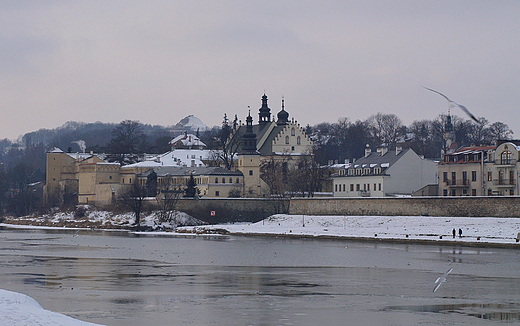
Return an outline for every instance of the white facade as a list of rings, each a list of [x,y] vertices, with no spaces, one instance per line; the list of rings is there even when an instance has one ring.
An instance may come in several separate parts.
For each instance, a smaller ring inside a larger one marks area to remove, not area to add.
[[[333,189],[334,197],[373,197],[396,196],[407,196],[426,185],[437,183],[437,163],[420,157],[411,149],[402,150],[399,148],[395,151],[388,151],[385,149],[380,149],[374,154],[369,149],[364,157],[352,163],[335,175],[333,177]]]

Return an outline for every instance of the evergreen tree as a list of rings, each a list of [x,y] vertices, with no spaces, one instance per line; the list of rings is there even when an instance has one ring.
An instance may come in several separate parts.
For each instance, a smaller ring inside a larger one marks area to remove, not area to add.
[[[196,183],[192,173],[190,176],[190,177],[187,182],[187,186],[185,190],[185,196],[183,197],[194,198],[197,194],[197,197],[199,193],[199,189],[196,187]]]

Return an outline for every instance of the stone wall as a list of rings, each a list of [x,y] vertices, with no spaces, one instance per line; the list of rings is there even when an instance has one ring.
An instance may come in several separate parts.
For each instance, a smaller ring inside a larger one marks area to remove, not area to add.
[[[290,205],[290,214],[327,215],[373,215],[406,216],[440,216],[483,217],[520,217],[520,197],[416,197],[412,198],[324,198],[306,199],[300,198],[292,199]]]
[[[322,215],[351,215],[426,216],[497,217],[520,217],[520,197],[415,197],[411,198],[296,198],[284,201],[265,199],[230,198],[184,199],[179,200],[176,209],[187,213],[194,217],[212,224],[236,222],[256,222],[280,212],[289,207],[289,214]]]

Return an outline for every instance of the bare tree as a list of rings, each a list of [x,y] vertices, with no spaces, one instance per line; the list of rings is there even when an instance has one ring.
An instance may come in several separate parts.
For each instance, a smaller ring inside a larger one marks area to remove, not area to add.
[[[141,125],[138,121],[124,120],[112,130],[112,138],[109,146],[111,153],[117,155],[117,159],[122,165],[126,159],[131,160],[127,163],[133,163],[134,159],[129,157],[130,154],[136,154],[140,152],[140,148],[146,139]]]
[[[140,217],[143,210],[147,192],[147,188],[140,185],[136,179],[133,184],[128,186],[127,188],[121,191],[119,198],[119,202],[124,206],[128,208],[133,212],[135,216],[135,220],[134,224],[138,226],[140,225]]]
[[[492,138],[494,141],[499,140],[508,140],[512,139],[513,132],[511,130],[508,126],[507,124],[500,122],[493,122],[489,127],[489,133]]]
[[[371,132],[373,140],[375,143],[375,145],[385,145],[391,147],[395,147],[398,137],[404,134],[405,130],[401,120],[394,114],[384,114],[380,112],[368,118],[366,122]]]
[[[276,213],[288,213],[289,205],[288,197],[290,197],[290,186],[288,182],[289,178],[289,167],[288,156],[276,156],[272,155],[268,159],[263,161],[260,168],[261,172],[261,179],[267,184],[270,197]]]
[[[169,183],[168,179],[165,179],[165,185],[161,188],[160,193],[156,198],[160,211],[159,222],[169,222],[173,219],[178,200],[183,194],[183,190],[174,186]]]

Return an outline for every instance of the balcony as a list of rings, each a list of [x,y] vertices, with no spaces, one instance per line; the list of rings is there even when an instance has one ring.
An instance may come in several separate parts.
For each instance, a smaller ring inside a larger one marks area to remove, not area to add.
[[[493,185],[497,187],[504,187],[502,188],[514,187],[515,185],[515,180],[513,179],[494,179],[493,181]]]
[[[495,167],[512,167],[516,166],[517,162],[518,161],[514,159],[510,159],[502,160],[499,158],[494,162]]]
[[[451,188],[466,188],[470,186],[470,180],[468,179],[460,179],[452,180],[454,179],[450,179],[448,180],[444,180],[444,183]]]

